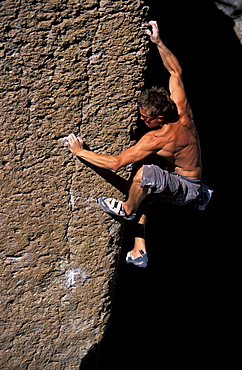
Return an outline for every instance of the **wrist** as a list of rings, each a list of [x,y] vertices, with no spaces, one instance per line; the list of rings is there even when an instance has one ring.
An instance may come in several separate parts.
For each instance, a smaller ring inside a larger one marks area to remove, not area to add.
[[[82,148],[78,150],[75,154],[80,157],[82,157],[84,150],[83,148]]]
[[[77,150],[77,148],[75,149],[70,148],[71,152],[75,155],[79,157],[82,157],[83,153],[83,149],[78,148]]]
[[[160,40],[162,39],[158,39],[156,43],[158,47],[162,47],[164,45],[162,41]]]

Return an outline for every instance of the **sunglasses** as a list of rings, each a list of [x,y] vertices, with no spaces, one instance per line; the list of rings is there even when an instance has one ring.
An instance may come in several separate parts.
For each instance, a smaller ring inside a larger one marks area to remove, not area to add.
[[[155,119],[157,118],[157,116],[151,117],[146,116],[142,114],[140,114],[141,119],[142,119],[149,123],[150,122]]]

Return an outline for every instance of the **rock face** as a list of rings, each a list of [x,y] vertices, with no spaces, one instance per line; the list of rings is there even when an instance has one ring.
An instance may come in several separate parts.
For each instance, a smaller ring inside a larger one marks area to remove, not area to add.
[[[71,154],[62,144],[60,138],[72,132],[83,136],[86,144],[94,151],[109,154],[118,153],[130,145],[129,129],[137,120],[135,98],[142,88],[146,51],[146,41],[141,29],[143,9],[143,1],[79,0],[5,1],[1,3],[0,17],[1,109],[1,206],[0,210],[1,250],[1,307],[2,313],[1,336],[1,369],[78,369],[84,357],[103,336],[109,317],[112,299],[112,290],[119,253],[122,225],[100,210],[96,203],[96,197],[107,194],[122,197],[125,190],[119,176],[128,179],[128,174],[121,171],[114,176],[107,171],[98,171],[85,165]]]
[[[242,4],[241,0],[227,0],[225,1],[216,1],[215,3],[220,10],[221,10],[227,15],[233,19],[234,23],[234,30],[242,45]]]

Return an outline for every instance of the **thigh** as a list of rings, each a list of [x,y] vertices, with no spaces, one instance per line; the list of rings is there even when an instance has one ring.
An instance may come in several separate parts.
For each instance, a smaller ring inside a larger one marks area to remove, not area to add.
[[[188,181],[181,177],[177,174],[168,172],[168,171],[154,165],[143,165],[143,174],[141,183],[140,187],[147,187],[148,191],[148,194],[159,194],[159,196],[165,200],[178,204],[185,204],[190,201],[196,198],[198,194],[199,184],[194,184]]]
[[[148,194],[157,194],[165,192],[176,192],[178,189],[180,185],[179,180],[175,175],[173,175],[166,170],[164,170],[158,166],[154,165],[144,165],[143,168],[143,172],[142,176],[141,187],[147,187],[148,189]]]

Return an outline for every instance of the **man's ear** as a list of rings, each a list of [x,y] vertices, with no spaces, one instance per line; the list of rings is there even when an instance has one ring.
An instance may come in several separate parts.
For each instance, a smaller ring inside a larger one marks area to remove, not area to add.
[[[164,117],[160,115],[158,117],[157,115],[157,120],[158,122],[162,122],[165,120],[163,119]]]

